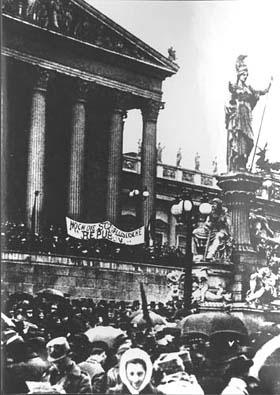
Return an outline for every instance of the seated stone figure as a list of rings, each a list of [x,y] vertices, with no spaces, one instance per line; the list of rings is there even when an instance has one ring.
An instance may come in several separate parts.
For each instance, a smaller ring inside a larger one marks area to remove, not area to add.
[[[249,217],[250,227],[250,231],[251,241],[254,249],[265,257],[269,258],[267,254],[269,253],[270,247],[277,248],[280,244],[280,238],[275,237],[273,230],[270,227],[267,219],[264,212],[261,208],[256,208],[258,209],[251,210]]]
[[[212,200],[212,211],[204,223],[200,224],[193,232],[193,249],[194,255],[204,255],[200,260],[229,259],[231,254],[231,250],[232,244],[229,229],[230,222],[227,208],[222,205],[222,201],[220,199],[216,198]]]
[[[250,288],[247,294],[246,301],[251,304],[255,304],[257,302],[263,304],[271,303],[270,302],[277,297],[277,293],[276,286],[278,278],[272,271],[270,266],[266,266],[258,269],[255,273],[251,274],[250,279]]]

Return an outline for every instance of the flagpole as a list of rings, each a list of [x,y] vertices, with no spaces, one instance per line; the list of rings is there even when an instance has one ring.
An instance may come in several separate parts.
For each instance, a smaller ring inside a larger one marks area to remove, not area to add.
[[[273,78],[272,76],[271,79],[267,94],[266,100],[262,116],[260,125],[256,142],[252,159],[251,165],[249,171],[252,172],[252,170],[256,153],[257,148],[259,139],[262,126],[265,112],[268,100],[268,94],[270,90],[271,85]]]

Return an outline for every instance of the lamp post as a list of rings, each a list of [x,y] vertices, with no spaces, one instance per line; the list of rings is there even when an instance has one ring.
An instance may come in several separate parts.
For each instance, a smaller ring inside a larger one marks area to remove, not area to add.
[[[273,183],[270,179],[266,179],[263,183],[262,185],[265,189],[267,192],[267,199],[270,200],[272,191],[273,191]]]
[[[149,190],[148,192],[146,185],[143,190],[138,190],[140,189],[135,188],[129,191],[129,197],[134,199],[136,202],[136,216],[138,223],[140,222],[141,210],[141,203],[149,197]],[[141,223],[140,225],[142,225]]]
[[[185,263],[184,272],[185,276],[184,281],[184,309],[186,314],[190,313],[192,301],[192,268],[193,264],[192,241],[192,234],[193,228],[192,213],[194,206],[193,202],[192,202],[190,193],[187,191],[183,191],[182,195],[178,202],[172,205],[171,209],[171,213],[178,219],[186,225],[186,240]],[[206,201],[206,197],[203,195],[202,202],[199,207],[199,210],[202,215],[209,215],[213,207]]]

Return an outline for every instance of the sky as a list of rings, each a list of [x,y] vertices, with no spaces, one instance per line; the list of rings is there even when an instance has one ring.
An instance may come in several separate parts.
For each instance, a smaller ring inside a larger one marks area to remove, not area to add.
[[[280,161],[280,131],[278,114],[280,110],[280,24],[279,20],[280,2],[276,0],[209,1],[121,0],[87,0],[90,4],[162,54],[168,56],[168,48],[172,46],[176,50],[177,64],[181,67],[175,76],[166,79],[163,84],[163,100],[166,108],[160,112],[157,129],[157,139],[165,148],[163,152],[163,162],[174,165],[178,148],[182,148],[182,166],[190,169],[194,169],[194,158],[197,151],[200,155],[201,171],[211,172],[213,159],[217,156],[219,173],[226,170],[226,144],[227,134],[224,121],[224,107],[229,99],[228,82],[236,80],[235,65],[237,55],[246,54],[249,71],[248,84],[257,89],[265,89],[273,75],[273,81],[269,94],[261,97],[253,113],[253,127],[256,141],[263,114],[264,116],[258,145],[262,147],[268,142],[267,158],[271,161]],[[140,111],[129,111],[124,130],[124,152],[137,151],[137,142],[142,136],[142,121]]]

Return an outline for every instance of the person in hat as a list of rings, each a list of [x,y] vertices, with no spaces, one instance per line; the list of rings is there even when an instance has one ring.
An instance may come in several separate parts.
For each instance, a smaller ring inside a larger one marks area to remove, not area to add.
[[[160,358],[154,362],[154,367],[156,371],[163,372],[159,383],[156,388],[165,394],[182,394],[203,395],[204,393],[195,376],[192,372],[187,372],[185,368],[185,364],[181,356],[186,355],[182,353],[171,353],[167,354],[162,354]]]
[[[107,373],[107,388],[116,387],[114,386],[119,385],[121,384],[121,380],[119,372],[120,364],[120,360],[123,354],[132,347],[132,343],[130,339],[121,337],[115,342],[114,349],[115,358],[116,362],[115,365],[110,368]]]
[[[151,383],[152,374],[153,370],[153,366],[150,358],[148,354],[144,351],[138,348],[131,348],[124,353],[121,358],[120,363],[120,376],[122,383],[114,388],[109,388],[107,392],[109,394],[131,394],[135,395],[142,394],[158,394],[160,393]]]
[[[86,373],[90,376],[92,388],[92,393],[95,394],[100,393],[104,393],[106,388],[106,377],[104,367],[108,355],[109,349],[108,351],[108,346],[105,342],[101,341],[94,341],[91,346],[91,352],[89,357],[78,365],[82,371]]]
[[[155,342],[156,342],[154,355],[156,359],[157,358],[162,354],[175,352],[179,351],[179,346],[177,341],[179,336],[180,336],[180,329],[178,328],[164,327],[165,328],[160,328],[155,334]]]
[[[84,394],[92,392],[92,388],[89,376],[81,370],[79,366],[71,359],[70,348],[68,341],[65,337],[60,337],[53,339],[47,343],[48,355],[48,361],[55,365],[56,369],[51,373],[50,380],[51,384],[56,388],[58,392],[62,393],[71,394]]]
[[[47,378],[50,367],[50,363],[37,352],[38,347],[36,347],[35,343],[30,341],[20,343],[15,339],[13,342],[13,358],[10,360],[6,359],[6,365],[4,369],[4,393],[28,393],[29,389],[26,382],[30,381],[35,382],[42,382]],[[16,350],[18,355],[14,355]],[[16,343],[17,345],[17,350],[15,348]]]
[[[253,364],[252,360],[248,358],[243,354],[241,355],[230,358],[226,361],[224,379],[228,382],[221,394],[222,395],[249,395],[248,387],[246,379],[248,376],[249,369]]]

